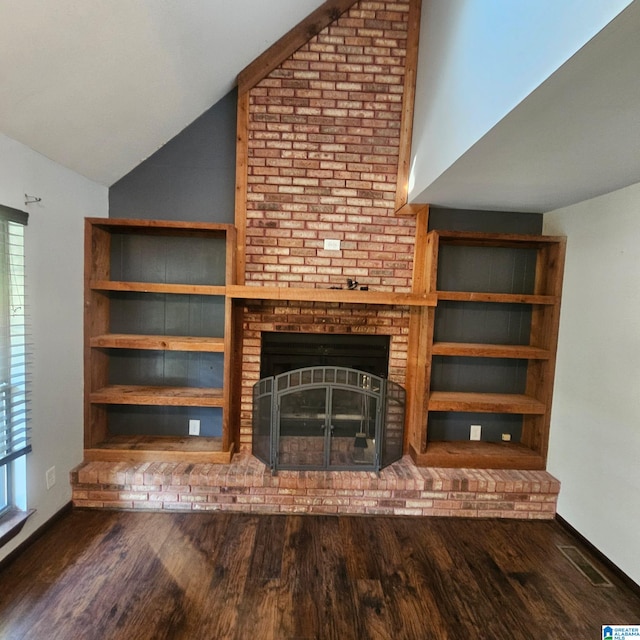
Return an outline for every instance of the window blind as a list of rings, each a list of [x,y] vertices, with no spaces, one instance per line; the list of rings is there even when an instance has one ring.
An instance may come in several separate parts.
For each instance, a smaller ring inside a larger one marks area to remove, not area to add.
[[[15,459],[31,451],[28,417],[27,365],[28,353],[27,313],[25,299],[24,231],[28,218],[28,213],[0,205],[0,466],[5,465]]]

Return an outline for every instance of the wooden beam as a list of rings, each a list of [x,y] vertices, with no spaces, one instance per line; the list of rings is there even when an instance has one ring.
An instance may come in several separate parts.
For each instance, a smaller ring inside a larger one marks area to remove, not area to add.
[[[235,406],[233,402],[236,391],[239,387],[235,385],[236,381],[235,375],[238,362],[234,353],[234,332],[236,328],[237,314],[236,306],[232,298],[225,298],[224,327],[223,387],[222,436],[222,443],[223,451],[230,451],[237,440],[232,432],[234,423],[234,414]],[[235,229],[226,236],[226,271],[225,282],[229,285],[235,285],[237,272],[237,261],[236,256],[237,244],[237,233]]]
[[[419,308],[410,309],[408,344],[407,371],[405,384],[407,396],[404,450],[406,454],[411,443],[421,453],[424,448],[423,441],[425,432],[427,401],[428,370],[430,362],[429,353],[433,339],[433,309]],[[412,294],[417,295],[436,295],[429,288],[430,257],[428,238],[428,205],[423,205],[417,214],[412,283]]]
[[[238,87],[239,95],[246,93],[308,41],[337,19],[355,4],[358,0],[326,0],[322,5],[281,38],[243,70],[238,76]]]
[[[248,185],[248,140],[249,118],[249,94],[245,93],[238,96],[237,113],[236,164],[235,220],[236,232],[237,232],[235,282],[239,284],[245,284],[246,248],[246,230],[247,218],[246,214]]]
[[[242,301],[233,300],[232,313],[231,350],[224,357],[230,359],[231,371],[230,393],[226,410],[229,416],[228,429],[228,442],[225,442],[225,450],[237,450],[240,446],[240,435],[242,396],[241,392],[243,376],[242,366],[243,358],[244,324],[244,310]]]
[[[405,74],[400,136],[399,158],[396,190],[395,207],[396,213],[407,203],[409,174],[410,170],[412,133],[418,58],[421,8],[422,0],[411,0],[409,9],[406,58],[405,65]]]
[[[420,205],[421,209],[417,212],[416,227],[416,235],[414,249],[414,254],[412,280],[412,293],[433,293],[436,291],[429,288],[429,272],[431,265],[428,259],[428,227],[429,205]]]

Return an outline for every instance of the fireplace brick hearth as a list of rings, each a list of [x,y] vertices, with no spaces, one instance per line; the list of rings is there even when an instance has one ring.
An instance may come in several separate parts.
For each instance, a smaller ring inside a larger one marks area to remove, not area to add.
[[[87,462],[72,470],[73,502],[76,507],[123,509],[206,511],[229,511],[249,513],[276,513],[417,516],[491,517],[529,519],[553,519],[560,483],[546,471],[451,469],[416,467],[408,456],[379,472],[381,473],[340,471],[281,471],[274,477],[263,463],[247,453],[239,453],[229,465],[170,463]]]

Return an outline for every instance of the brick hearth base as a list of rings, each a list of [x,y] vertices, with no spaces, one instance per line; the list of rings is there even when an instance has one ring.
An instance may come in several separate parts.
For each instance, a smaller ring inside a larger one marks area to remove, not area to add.
[[[326,471],[280,471],[275,477],[256,457],[240,452],[229,465],[214,464],[93,462],[83,463],[71,472],[74,506],[81,507],[115,509],[202,511],[211,510],[264,513],[345,514],[521,518],[528,519],[553,519],[560,483],[545,471],[452,469],[415,467],[409,456],[382,470],[379,476],[370,472]]]

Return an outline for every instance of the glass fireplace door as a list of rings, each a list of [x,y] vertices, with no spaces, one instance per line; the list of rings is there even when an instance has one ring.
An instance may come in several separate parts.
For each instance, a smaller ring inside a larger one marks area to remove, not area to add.
[[[278,466],[282,468],[339,468],[361,466],[374,466],[376,459],[376,435],[378,412],[378,398],[354,388],[343,388],[330,386],[293,390],[279,396],[277,427]]]
[[[329,453],[328,467],[374,466],[375,461],[376,423],[378,404],[378,399],[355,388],[344,388],[334,387],[331,391],[329,439],[328,441]]]
[[[322,468],[326,466],[326,441],[330,434],[330,428],[327,412],[329,389],[325,387],[308,387],[302,389],[290,391],[279,396],[278,410],[279,418],[276,422],[278,433],[277,442],[279,467],[307,467]]]

